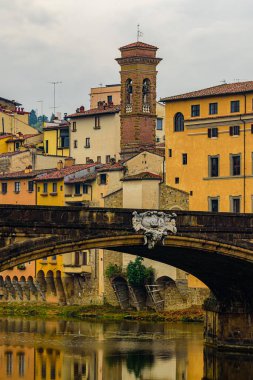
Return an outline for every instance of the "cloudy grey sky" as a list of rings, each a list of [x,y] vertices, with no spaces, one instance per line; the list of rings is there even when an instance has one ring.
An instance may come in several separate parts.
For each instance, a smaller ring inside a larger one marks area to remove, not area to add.
[[[53,87],[47,82],[54,81],[63,81],[57,88],[57,110],[70,113],[82,104],[88,106],[88,95],[90,87],[95,87],[99,84],[119,83],[119,68],[114,58],[119,56],[118,47],[136,41],[136,29],[139,22],[144,35],[142,41],[159,46],[158,56],[164,58],[159,66],[157,94],[158,98],[220,84],[223,79],[232,82],[236,79],[245,80],[252,80],[252,66],[253,60],[252,45],[253,25],[252,21],[253,9],[253,0],[126,0],[0,0],[0,47],[1,87],[0,96],[19,101],[28,109],[40,109],[40,105],[35,101],[43,99],[45,113],[49,115],[52,111],[53,101]]]

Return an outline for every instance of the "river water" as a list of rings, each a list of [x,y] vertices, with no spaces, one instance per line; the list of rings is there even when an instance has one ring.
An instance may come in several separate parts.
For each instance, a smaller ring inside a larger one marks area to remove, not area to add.
[[[203,326],[199,324],[173,323],[151,323],[131,321],[115,322],[77,321],[60,321],[16,319],[6,318],[0,320],[0,380],[141,380],[253,380],[253,356],[217,353],[203,347]]]

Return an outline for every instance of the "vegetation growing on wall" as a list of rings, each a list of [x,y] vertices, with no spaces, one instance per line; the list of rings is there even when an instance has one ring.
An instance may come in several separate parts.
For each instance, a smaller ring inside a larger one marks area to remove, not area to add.
[[[130,261],[127,267],[127,279],[130,285],[135,286],[143,286],[146,284],[151,283],[153,282],[154,274],[154,269],[151,267],[146,268],[142,263],[143,259],[144,260],[142,257],[136,257],[135,261]]]
[[[122,275],[122,267],[121,267],[116,264],[109,264],[107,268],[106,269],[105,273],[106,277],[110,279],[117,276]]]

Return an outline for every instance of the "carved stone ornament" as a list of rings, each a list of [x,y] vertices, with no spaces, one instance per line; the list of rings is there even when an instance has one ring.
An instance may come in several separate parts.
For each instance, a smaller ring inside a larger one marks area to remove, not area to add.
[[[164,240],[168,233],[169,232],[176,234],[177,230],[176,225],[176,219],[177,215],[175,213],[169,214],[164,213],[166,212],[158,211],[149,211],[141,213],[137,213],[137,211],[134,211],[132,221],[134,230],[137,232],[142,231],[144,232],[144,245],[147,245],[149,249],[154,248],[157,243],[161,241],[164,245]]]

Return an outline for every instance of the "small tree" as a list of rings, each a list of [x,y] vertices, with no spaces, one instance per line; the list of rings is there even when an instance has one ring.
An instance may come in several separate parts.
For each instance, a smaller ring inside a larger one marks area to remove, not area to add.
[[[135,286],[143,286],[147,283],[148,283],[152,282],[154,275],[154,271],[152,267],[147,268],[142,264],[143,258],[138,256],[135,260],[134,262],[130,261],[127,267],[127,278],[130,285]]]
[[[29,125],[32,126],[36,125],[37,121],[38,121],[37,116],[35,110],[32,109],[29,115]]]

